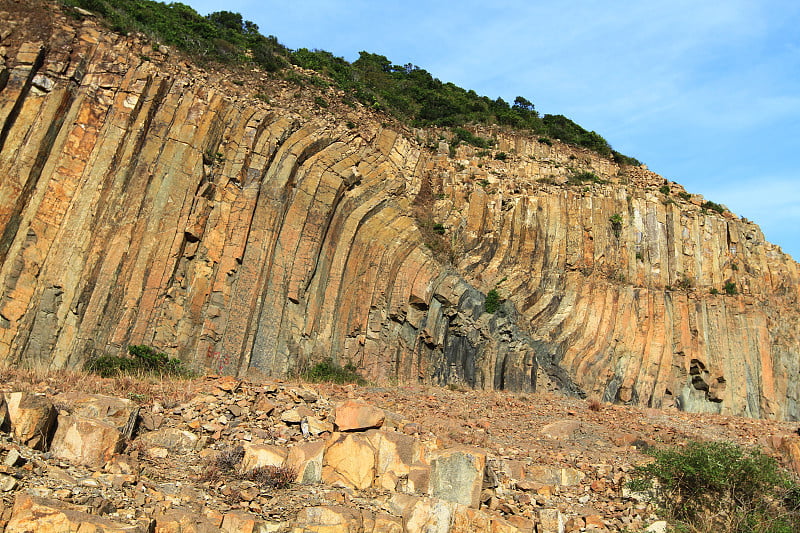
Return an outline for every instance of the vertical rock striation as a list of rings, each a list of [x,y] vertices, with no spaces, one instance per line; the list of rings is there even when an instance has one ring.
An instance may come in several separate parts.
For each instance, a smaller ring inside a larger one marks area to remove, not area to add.
[[[366,110],[334,107],[324,113],[310,104],[313,94],[257,73],[240,73],[248,82],[242,87],[138,41],[102,31],[94,20],[71,21],[50,5],[34,26],[17,3],[0,2],[3,20],[11,21],[0,42],[0,361],[33,367],[75,368],[94,355],[123,353],[129,344],[152,344],[199,368],[234,374],[254,371],[283,377],[325,358],[354,363],[373,381],[451,383],[526,391],[545,386],[626,403],[796,420],[800,355],[797,263],[766,241],[757,226],[727,213],[703,209],[702,200],[643,168],[623,168],[592,153],[496,130],[477,132],[498,139],[499,160],[460,145],[452,158],[444,142],[436,152],[437,132],[386,126]],[[485,295],[494,288],[504,301],[495,313],[486,312]],[[270,90],[270,104],[251,97],[251,84]],[[577,183],[577,171],[592,171],[601,179]]]

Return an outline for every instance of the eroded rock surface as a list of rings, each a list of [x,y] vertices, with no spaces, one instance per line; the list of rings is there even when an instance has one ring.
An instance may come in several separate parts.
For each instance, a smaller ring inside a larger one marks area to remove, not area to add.
[[[152,344],[198,369],[236,375],[286,376],[326,358],[353,363],[373,382],[454,384],[485,389],[556,389],[622,403],[788,419],[800,418],[796,377],[800,371],[800,280],[797,263],[767,242],[757,226],[731,214],[705,210],[702,199],[642,168],[625,168],[587,151],[488,128],[476,132],[499,142],[489,155],[461,145],[452,158],[436,132],[394,126],[365,108],[339,105],[336,90],[328,89],[332,107],[323,111],[312,104],[316,88],[303,89],[260,73],[223,74],[201,69],[144,41],[108,33],[91,17],[69,18],[50,3],[1,1],[0,6],[9,31],[3,31],[0,94],[0,361],[38,368],[77,368],[93,355],[124,353],[128,344]],[[496,313],[485,312],[485,295],[494,288],[504,301]],[[603,182],[570,183],[569,176],[576,171],[593,171]],[[269,95],[270,105],[252,96],[257,92]]]

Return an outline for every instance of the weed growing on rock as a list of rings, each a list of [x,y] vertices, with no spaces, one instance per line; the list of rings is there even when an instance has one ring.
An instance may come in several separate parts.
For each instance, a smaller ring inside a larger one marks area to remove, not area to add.
[[[286,466],[275,466],[270,465],[255,468],[247,472],[244,477],[249,480],[254,482],[264,488],[270,488],[281,489],[288,488],[297,477],[297,473],[296,469]]]
[[[685,448],[653,449],[647,452],[655,458],[654,462],[636,468],[633,481],[628,485],[632,490],[649,492],[663,508],[670,519],[691,531],[701,532],[760,533],[780,533],[800,530],[800,489],[779,466],[776,460],[757,450],[747,450],[732,443],[722,442],[690,442]]]
[[[737,287],[735,283],[731,281],[726,281],[725,285],[724,285],[723,289],[726,295],[734,295],[738,294],[738,292]]]
[[[302,375],[303,379],[316,383],[323,382],[330,382],[340,384],[354,383],[360,385],[366,385],[367,383],[363,377],[357,373],[357,368],[351,361],[343,366],[336,364],[330,357],[322,362],[318,363]]]

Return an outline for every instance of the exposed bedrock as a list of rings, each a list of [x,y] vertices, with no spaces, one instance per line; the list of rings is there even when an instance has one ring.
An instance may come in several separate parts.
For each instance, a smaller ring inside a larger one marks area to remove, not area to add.
[[[100,31],[92,19],[77,24],[55,14],[31,35],[17,12],[2,15],[13,22],[0,41],[0,341],[0,361],[37,368],[77,368],[94,354],[123,354],[129,344],[151,344],[197,367],[230,374],[289,375],[328,357],[355,365],[375,383],[418,382],[528,391],[546,387],[617,402],[797,420],[800,353],[797,263],[765,240],[756,224],[701,207],[702,199],[642,168],[626,168],[582,150],[490,129],[476,132],[499,141],[489,154],[461,145],[451,154],[436,132],[389,126],[363,108],[318,110],[289,83],[270,80],[270,103],[247,96],[259,91],[236,86],[136,41]],[[601,181],[569,182],[575,171],[593,171]],[[492,289],[501,297],[499,308],[490,314],[484,301]]]

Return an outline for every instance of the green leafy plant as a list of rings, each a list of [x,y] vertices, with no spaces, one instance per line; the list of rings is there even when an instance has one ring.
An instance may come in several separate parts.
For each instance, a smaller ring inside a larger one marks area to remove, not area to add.
[[[153,347],[142,345],[132,345],[128,347],[129,357],[105,355],[89,359],[84,366],[85,370],[103,377],[115,377],[121,375],[141,375],[145,374],[178,377],[193,377],[193,372],[189,369],[177,358],[170,358],[165,353],[156,351]]]
[[[506,161],[508,157],[508,154],[504,152],[498,152],[494,157],[495,160]]]
[[[571,185],[575,185],[582,184],[589,182],[601,184],[607,183],[607,181],[600,178],[594,173],[590,171],[577,171],[570,174],[567,179],[567,183]]]
[[[440,235],[444,234],[446,229],[444,225],[440,223],[435,223],[432,228],[434,232]]]
[[[757,450],[748,450],[727,442],[691,442],[684,448],[651,449],[647,452],[655,458],[653,463],[635,468],[633,480],[628,485],[632,490],[649,493],[663,509],[669,519],[693,531],[704,532],[759,533],[788,533],[800,529],[799,489],[774,459]]]
[[[738,294],[737,286],[736,286],[735,282],[729,280],[725,282],[723,289],[726,295],[734,295]]]
[[[710,201],[705,201],[701,206],[702,209],[711,210],[721,214],[725,212],[725,207],[720,204]]]
[[[665,184],[660,187],[659,188],[659,192],[660,192],[665,195],[669,195],[671,193],[671,189],[669,185]]]
[[[499,293],[496,289],[491,289],[486,295],[484,305],[484,309],[486,313],[494,314],[499,308],[501,303],[501,299]]]
[[[709,292],[712,295],[719,295],[720,293],[720,291],[716,288],[714,288],[712,287]]]
[[[331,382],[341,384],[354,383],[360,385],[367,385],[366,381],[361,375],[357,373],[357,367],[351,362],[346,363],[343,367],[334,362],[332,357],[318,363],[306,372],[302,374],[303,379],[312,382]]]
[[[609,221],[611,224],[612,231],[616,237],[619,237],[621,233],[623,219],[621,213],[616,213],[609,217]]]
[[[682,199],[687,201],[690,200],[692,195],[691,194],[687,192],[682,191],[678,193],[678,196]]]

